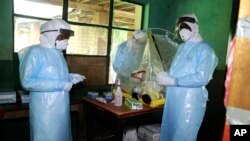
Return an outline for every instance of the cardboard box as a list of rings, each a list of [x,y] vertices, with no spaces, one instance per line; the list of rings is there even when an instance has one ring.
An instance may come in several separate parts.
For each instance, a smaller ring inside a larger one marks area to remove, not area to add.
[[[160,133],[161,125],[159,124],[152,124],[150,125],[144,125],[139,127],[138,132],[138,141],[160,141]]]

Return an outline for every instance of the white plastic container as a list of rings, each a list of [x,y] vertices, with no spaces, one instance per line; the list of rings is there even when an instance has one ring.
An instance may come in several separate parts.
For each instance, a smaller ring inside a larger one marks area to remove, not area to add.
[[[114,106],[122,106],[123,103],[122,102],[123,98],[122,100],[122,94],[120,80],[118,79],[116,92],[114,96]]]

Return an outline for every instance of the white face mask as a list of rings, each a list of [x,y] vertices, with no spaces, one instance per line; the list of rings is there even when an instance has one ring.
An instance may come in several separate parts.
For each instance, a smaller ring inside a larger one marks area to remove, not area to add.
[[[64,39],[66,40],[60,40],[62,41],[57,40],[56,43],[56,48],[62,51],[65,50],[66,50],[66,49],[68,45],[68,40]]]
[[[190,30],[184,28],[182,29],[181,29],[179,33],[181,38],[184,42],[190,40],[193,34]]]

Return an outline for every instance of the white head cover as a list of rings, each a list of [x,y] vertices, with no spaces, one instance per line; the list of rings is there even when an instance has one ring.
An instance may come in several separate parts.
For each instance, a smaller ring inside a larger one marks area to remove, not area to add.
[[[43,33],[40,36],[40,42],[41,46],[51,48],[55,48],[56,39],[57,37],[60,33],[59,29],[66,29],[71,30],[71,28],[69,24],[63,20],[61,19],[54,19],[52,20],[51,20],[43,24],[40,29],[40,33]],[[56,31],[52,31],[50,30],[58,30]],[[51,31],[51,32],[45,32],[47,31]]]
[[[179,22],[176,24],[178,24],[177,26],[179,27],[181,23],[184,23],[188,25],[191,29],[191,31],[186,28],[183,28],[179,30],[180,37],[181,37],[183,41],[187,41],[198,42],[202,40],[202,39],[199,33],[199,29],[198,20],[196,16],[194,15],[196,14],[187,14],[185,15],[184,15],[179,18]],[[195,20],[193,21],[189,21],[188,18],[193,19]]]
[[[133,37],[136,39],[145,39],[147,37],[147,33],[146,35],[145,31],[141,30],[137,30],[133,32]]]
[[[137,44],[141,44],[142,45],[146,42],[147,38],[147,33],[145,31],[141,30],[137,30],[133,32],[133,37],[130,39],[128,39],[127,44],[130,48],[131,47],[136,43]]]
[[[195,23],[193,23],[186,21],[184,22],[186,23],[190,26],[193,32],[198,33],[199,31],[198,19],[197,18],[195,14],[187,14],[180,17],[187,17],[195,19]]]

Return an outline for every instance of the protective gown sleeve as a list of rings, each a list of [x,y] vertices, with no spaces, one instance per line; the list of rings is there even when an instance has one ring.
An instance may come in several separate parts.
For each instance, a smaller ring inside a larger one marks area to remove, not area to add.
[[[27,50],[20,53],[18,53],[20,62],[19,70],[20,72],[20,77],[21,83],[24,89],[31,91],[36,91],[40,92],[47,91],[63,91],[66,86],[70,82],[45,78],[39,78],[38,75],[39,71],[43,64],[41,64],[40,55],[40,53],[38,49],[30,48],[32,49],[27,49]]]
[[[218,59],[215,54],[213,50],[207,45],[203,45],[199,50],[198,48],[194,58],[195,65],[193,66],[197,67],[194,69],[196,70],[195,73],[191,74],[178,78],[176,78],[175,83],[177,86],[186,87],[195,87],[206,86],[211,79],[212,79],[212,75],[218,63]]]

